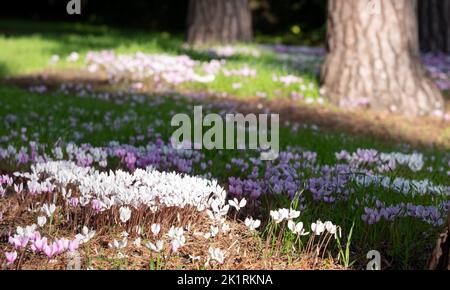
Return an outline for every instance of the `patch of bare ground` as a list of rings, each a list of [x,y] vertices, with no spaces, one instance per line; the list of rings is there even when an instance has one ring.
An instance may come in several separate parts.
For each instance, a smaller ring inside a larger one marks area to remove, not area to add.
[[[138,92],[151,95],[164,93],[169,94],[202,95],[202,100],[209,103],[228,101],[236,102],[238,110],[243,113],[258,112],[267,109],[274,113],[280,113],[280,121],[297,121],[305,124],[318,125],[323,131],[338,132],[344,132],[357,135],[373,137],[381,141],[398,142],[404,142],[416,147],[433,146],[440,147],[445,149],[450,148],[450,122],[432,117],[408,117],[407,114],[403,115],[376,112],[368,110],[347,110],[330,105],[310,105],[281,98],[272,100],[257,98],[242,98],[230,96],[225,97],[215,93],[206,93],[185,89],[168,90],[163,92],[157,91],[150,85],[146,85]],[[101,74],[93,74],[83,70],[60,70],[56,71],[48,71],[37,74],[5,78],[6,83],[14,86],[25,87],[44,85],[49,89],[57,89],[63,84],[75,84],[90,85],[94,91],[104,91],[113,92],[119,88],[123,89],[128,87],[126,83],[121,86],[111,85],[106,76]],[[450,102],[447,101],[447,111],[450,115]]]

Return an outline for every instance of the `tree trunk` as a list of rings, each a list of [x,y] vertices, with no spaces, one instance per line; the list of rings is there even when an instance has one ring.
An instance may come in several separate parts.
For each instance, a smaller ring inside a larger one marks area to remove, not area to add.
[[[423,52],[439,52],[450,53],[450,0],[419,0],[419,25],[420,45]]]
[[[248,42],[252,40],[252,22],[251,13],[248,0],[190,0],[189,4],[187,25],[188,29],[187,34],[187,42],[194,45],[216,43],[226,44],[236,42]]]
[[[416,0],[329,0],[328,9],[327,36],[327,55],[321,73],[321,77],[323,92],[332,102],[345,107],[354,107],[363,104],[376,110],[396,112],[407,115],[423,115],[443,111],[444,103],[441,93],[435,84],[428,76],[421,62],[419,46],[416,8],[417,4]]]

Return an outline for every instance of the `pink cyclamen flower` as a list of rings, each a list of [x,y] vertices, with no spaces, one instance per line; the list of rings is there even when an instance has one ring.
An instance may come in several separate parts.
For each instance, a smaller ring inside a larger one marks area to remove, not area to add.
[[[29,237],[22,237],[20,240],[21,245],[19,245],[23,248],[25,248],[27,245],[30,239]]]
[[[5,252],[5,254],[7,261],[8,265],[13,264],[14,262],[17,258],[17,252],[15,251],[13,252]]]
[[[96,199],[92,201],[92,209],[94,209],[97,213],[101,211],[102,207],[101,202],[98,200]]]
[[[47,247],[47,238],[45,237],[41,239],[41,238],[35,240],[34,245],[34,249],[35,247],[36,251],[43,251],[45,247],[46,245]]]
[[[70,241],[68,239],[64,238],[63,238],[60,240],[63,246],[64,250],[67,250],[69,247]]]
[[[64,247],[63,243],[60,242],[62,241],[54,241],[52,245],[53,250],[53,254],[55,255],[59,255],[60,254],[64,251]]]
[[[35,231],[30,237],[30,240],[34,241],[38,239],[41,239],[41,235],[39,231]]]
[[[69,241],[68,249],[71,253],[72,252],[78,249],[79,245],[79,240],[75,239],[76,240]]]
[[[78,205],[78,198],[72,198],[70,201],[70,205],[73,207],[77,207]]]
[[[57,249],[54,246],[54,244],[50,245],[45,244],[43,248],[43,252],[46,254],[49,259],[53,257],[56,253]]]
[[[61,239],[54,242],[55,245],[56,243],[57,249],[57,254],[59,254],[65,251],[66,248],[67,250],[68,245],[68,241],[66,242],[65,243],[66,239]]]

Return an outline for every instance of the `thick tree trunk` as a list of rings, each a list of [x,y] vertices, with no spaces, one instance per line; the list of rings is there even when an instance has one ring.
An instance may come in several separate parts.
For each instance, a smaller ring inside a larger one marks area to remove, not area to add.
[[[420,45],[423,52],[439,52],[450,53],[450,0],[419,0],[419,25]]]
[[[190,0],[189,4],[187,26],[187,42],[194,45],[202,44],[219,43],[226,44],[236,42],[247,42],[252,40],[252,22],[251,13],[248,0]]]
[[[350,107],[359,105],[363,103],[376,110],[387,111],[393,111],[407,115],[423,115],[443,111],[444,105],[442,96],[436,85],[427,75],[420,58],[416,9],[417,5],[416,0],[329,0],[327,31],[327,54],[321,75],[323,92],[331,101],[341,106]]]

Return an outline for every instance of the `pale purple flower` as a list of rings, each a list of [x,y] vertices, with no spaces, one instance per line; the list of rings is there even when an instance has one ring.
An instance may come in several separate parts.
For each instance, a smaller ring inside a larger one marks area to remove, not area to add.
[[[71,252],[76,251],[78,249],[79,245],[79,240],[75,239],[70,241],[69,240],[68,250]]]
[[[15,251],[13,252],[5,252],[5,254],[7,261],[8,265],[10,265],[14,263],[14,262],[17,258],[17,252]]]
[[[73,198],[70,199],[70,205],[75,208],[76,207],[78,206],[78,198],[73,197]]]
[[[47,238],[45,237],[41,238],[35,240],[33,245],[37,252],[38,251],[43,251],[45,246],[47,246]]]
[[[91,202],[92,206],[92,210],[93,208],[96,212],[100,212],[102,210],[102,206],[101,202],[97,199],[95,199]]]

